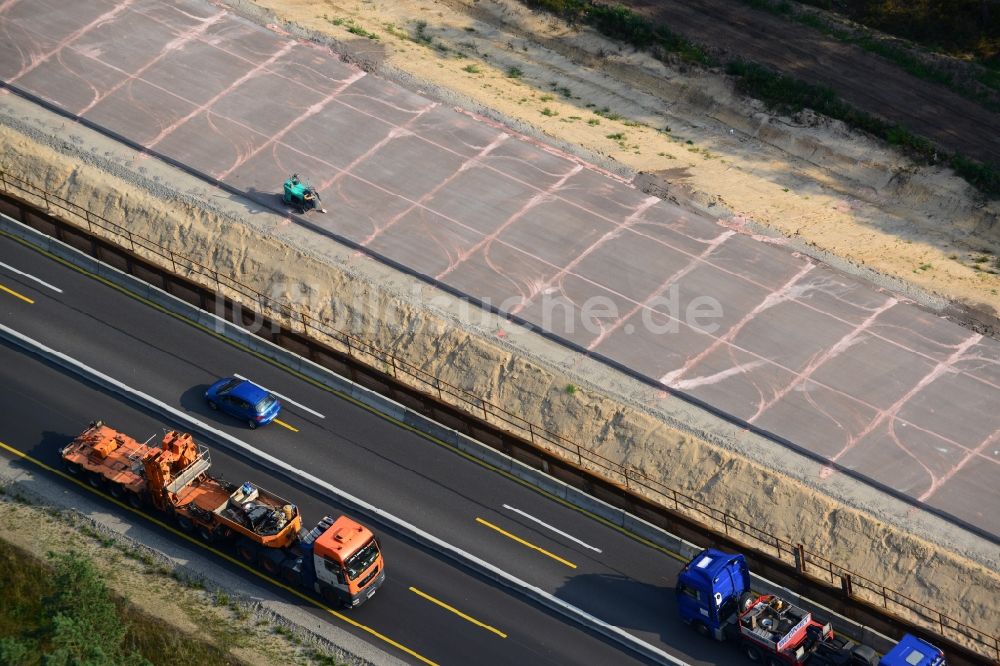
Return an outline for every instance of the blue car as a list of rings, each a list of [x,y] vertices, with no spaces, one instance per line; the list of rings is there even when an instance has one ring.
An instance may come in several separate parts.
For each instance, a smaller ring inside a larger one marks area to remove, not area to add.
[[[220,410],[247,423],[251,429],[267,424],[276,418],[281,409],[281,404],[275,396],[251,381],[235,377],[229,377],[218,380],[205,391],[205,398],[209,407],[214,410]]]

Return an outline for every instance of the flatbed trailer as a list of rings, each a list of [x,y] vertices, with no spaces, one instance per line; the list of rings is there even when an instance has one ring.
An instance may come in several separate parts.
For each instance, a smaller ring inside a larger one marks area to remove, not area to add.
[[[190,434],[168,430],[157,445],[151,445],[152,436],[143,443],[96,420],[60,452],[66,471],[140,510],[148,505],[175,519],[181,530],[196,533],[204,542],[230,544],[242,560],[286,581],[318,593],[326,600],[354,607],[370,598],[385,581],[384,563],[379,543],[367,528],[345,516],[324,518],[309,531],[304,530],[298,506],[267,490],[248,482],[238,486],[208,473],[212,465],[208,449],[197,444]]]

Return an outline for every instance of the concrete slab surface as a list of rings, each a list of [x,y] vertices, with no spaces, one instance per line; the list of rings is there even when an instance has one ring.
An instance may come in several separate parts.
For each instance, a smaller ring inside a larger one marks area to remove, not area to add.
[[[316,184],[330,213],[310,221],[441,283],[509,312],[580,348],[701,401],[994,538],[1000,532],[1000,345],[784,248],[735,233],[726,223],[651,197],[590,165],[358,70],[323,48],[275,34],[200,0],[166,3],[149,0],[7,0],[0,4],[0,80],[275,206],[282,181],[295,170]]]

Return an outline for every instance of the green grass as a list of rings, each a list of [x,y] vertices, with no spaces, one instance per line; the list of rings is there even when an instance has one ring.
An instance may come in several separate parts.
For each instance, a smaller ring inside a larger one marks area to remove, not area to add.
[[[379,36],[360,27],[355,25],[351,25],[346,29],[351,33],[375,41],[379,40]]]
[[[413,41],[430,47],[433,38],[426,34],[427,22],[422,20],[415,21],[415,29]]]
[[[0,651],[0,661],[10,666],[35,666],[44,663],[45,653],[53,648],[50,628],[45,619],[54,600],[53,567],[46,562],[29,555],[0,540],[0,621],[0,643],[7,639],[30,642],[34,647],[22,661],[15,661]],[[242,666],[243,663],[214,645],[178,632],[157,618],[145,614],[134,606],[104,590],[112,602],[121,625],[126,627],[124,646],[125,651],[136,651],[156,666],[202,666],[206,664],[220,664],[228,666]]]
[[[714,64],[713,58],[700,46],[671,31],[667,26],[650,22],[623,6],[605,4],[591,0],[523,0],[527,6],[552,13],[572,24],[580,23],[591,26],[607,37],[625,42],[649,51],[662,58],[669,54],[676,54],[688,61],[707,65]]]
[[[973,60],[996,71],[1000,69],[1000,7],[990,0],[940,0],[915,2],[911,0],[801,0],[802,2],[839,13],[864,26],[908,40],[931,50],[945,53],[966,60]]]
[[[613,112],[607,107],[603,107],[602,109],[593,111],[597,115],[613,121],[617,121],[622,119],[622,116],[618,114]]]
[[[523,71],[516,66],[512,66],[507,69],[506,75],[510,78],[517,79],[523,78]]]
[[[481,69],[477,65],[473,64],[470,64],[462,68],[462,70],[468,73],[475,74],[481,73]]]
[[[541,110],[541,114],[548,117],[553,117],[558,115],[558,112],[546,107]]]
[[[736,87],[742,94],[762,100],[771,108],[784,113],[794,114],[806,108],[841,121],[854,128],[863,130],[903,150],[913,157],[932,163],[943,161],[950,166],[964,179],[985,194],[995,196],[1000,194],[1000,171],[997,167],[967,158],[959,154],[951,154],[938,150],[932,142],[911,132],[904,127],[891,123],[852,106],[842,100],[829,87],[808,83],[776,72],[756,63],[745,61],[733,61],[727,65],[726,72],[736,78]]]
[[[775,72],[757,63],[737,60],[726,64],[726,72],[735,77],[737,89],[745,95],[759,99],[778,112],[795,113],[807,107],[819,113],[841,121],[853,128],[865,131],[903,150],[911,156],[929,163],[945,163],[979,191],[989,196],[1000,196],[1000,169],[994,165],[938,150],[933,143],[897,124],[890,123],[846,103],[829,87],[810,83]],[[719,64],[704,47],[680,37],[663,24],[654,24],[622,6],[610,6],[590,0],[521,0],[526,6],[547,11],[573,24],[582,23],[593,27],[606,36],[645,50],[662,59],[669,53],[677,54],[689,61],[707,66]],[[756,6],[775,7],[777,11],[795,13],[788,3],[765,0],[748,0]],[[620,116],[605,108],[594,114],[613,120],[622,120]],[[1000,62],[995,71],[995,80],[1000,86]],[[815,0],[812,4],[822,4],[829,0]]]
[[[847,30],[813,13],[795,11],[786,0],[743,0],[745,4],[776,14],[782,15],[844,43],[855,45],[892,63],[918,78],[943,85],[962,96],[972,100],[993,111],[1000,111],[1000,105],[994,97],[956,78],[952,70],[915,55],[913,49],[880,39],[866,32]],[[1000,91],[1000,72],[976,67],[972,76],[982,85]]]

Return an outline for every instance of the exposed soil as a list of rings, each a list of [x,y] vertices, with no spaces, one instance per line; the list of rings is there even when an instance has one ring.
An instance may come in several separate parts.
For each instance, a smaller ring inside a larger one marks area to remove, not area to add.
[[[793,117],[772,116],[757,102],[739,97],[727,77],[676,62],[672,66],[582,28],[569,26],[545,14],[530,11],[515,0],[425,0],[419,3],[331,0],[232,0],[225,3],[261,22],[282,22],[283,29],[329,41],[364,67],[578,153],[627,178],[639,174],[635,184],[651,192],[713,209],[753,231],[777,232],[799,248],[844,269],[855,271],[944,312],[947,299],[960,305],[948,312],[988,333],[995,331],[1000,301],[1000,201],[986,201],[946,167],[919,165],[866,135],[848,130],[843,124],[805,111]],[[671,26],[690,29],[698,42],[734,50],[744,43],[777,58],[791,41],[806,55],[785,57],[791,74],[809,78],[821,72],[858,88],[856,103],[893,104],[932,124],[937,118],[949,121],[947,136],[966,137],[961,146],[1000,147],[997,117],[945,88],[919,80],[873,55],[822,36],[808,28],[730,0],[700,0],[696,3],[669,3]],[[754,39],[754,35],[781,35],[781,39]],[[641,0],[632,6],[662,5]]]
[[[425,0],[413,3],[384,0],[229,0],[225,4],[277,30],[328,41],[361,65],[429,94],[581,155],[651,191],[714,211],[744,231],[784,235],[789,243],[904,292],[943,311],[950,301],[981,311],[981,321],[1000,309],[1000,201],[985,202],[963,181],[944,168],[920,166],[836,122],[807,113],[777,118],[734,93],[729,79],[677,63],[670,65],[531,11],[512,0]],[[331,302],[354,334],[427,371],[630,466],[773,533],[796,542],[994,635],[1000,616],[996,550],[980,551],[953,534],[928,528],[921,515],[894,514],[880,498],[848,501],[835,484],[815,488],[816,469],[781,469],[788,455],[763,450],[744,433],[722,432],[662,395],[499,321],[472,329],[445,305],[430,308],[431,289],[404,284],[398,275],[270,216],[216,203],[205,187],[147,161],[141,176],[116,148],[77,128],[45,123],[10,100],[0,130],[0,165],[51,190],[263,292],[296,297],[303,305],[320,304],[313,316],[332,317]],[[569,382],[581,388],[571,396],[563,389]]]
[[[244,201],[220,198],[201,181],[149,159],[136,169],[135,154],[110,140],[47,115],[28,103],[11,97],[0,104],[0,166],[159,245],[172,248],[260,292],[291,300],[319,319],[337,322],[356,338],[367,340],[400,360],[583,445],[614,462],[624,464],[711,507],[822,556],[971,625],[991,632],[1000,617],[995,601],[1000,595],[1000,563],[996,549],[934,518],[893,501],[844,475],[819,482],[820,465],[720,422],[674,398],[492,315],[470,316],[467,302],[448,296],[272,214],[257,210],[251,215]],[[170,266],[162,256],[140,252],[151,261]],[[334,339],[325,342],[342,349]]]
[[[652,0],[618,0],[621,4],[656,23],[662,23],[691,40],[708,45],[733,57],[749,59],[808,82],[828,85],[852,105],[897,123],[949,150],[956,151],[984,162],[1000,165],[1000,120],[995,113],[941,86],[913,76],[894,64],[859,47],[842,43],[815,30],[782,17],[752,8],[737,0],[693,0],[665,3]]]

